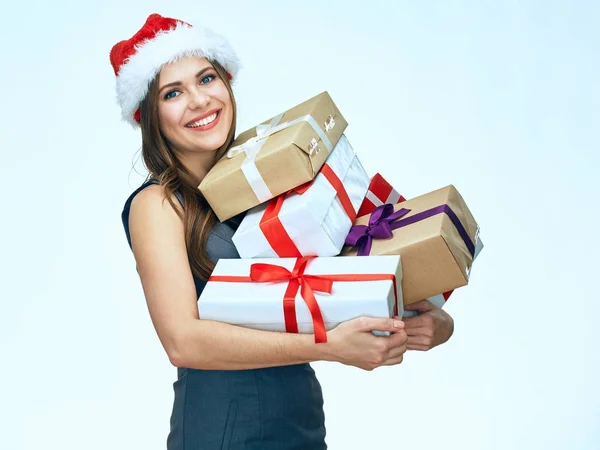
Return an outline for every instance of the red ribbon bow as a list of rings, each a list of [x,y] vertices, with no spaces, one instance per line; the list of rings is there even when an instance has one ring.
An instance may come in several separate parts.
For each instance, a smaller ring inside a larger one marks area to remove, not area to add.
[[[250,272],[250,280],[258,282],[289,281],[284,297],[283,307],[286,332],[298,333],[298,327],[296,315],[295,299],[299,289],[312,317],[316,344],[327,342],[325,326],[321,311],[314,295],[314,291],[323,292],[331,294],[333,281],[325,276],[308,275],[304,273],[309,257],[302,257],[297,259],[294,267],[291,272],[284,267],[276,265],[260,263],[252,264]]]

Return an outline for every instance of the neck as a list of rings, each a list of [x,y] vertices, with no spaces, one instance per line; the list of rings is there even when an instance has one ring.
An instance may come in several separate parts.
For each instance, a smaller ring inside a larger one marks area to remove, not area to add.
[[[197,153],[192,153],[180,154],[179,157],[183,165],[197,178],[200,183],[215,163],[215,152],[199,152]]]

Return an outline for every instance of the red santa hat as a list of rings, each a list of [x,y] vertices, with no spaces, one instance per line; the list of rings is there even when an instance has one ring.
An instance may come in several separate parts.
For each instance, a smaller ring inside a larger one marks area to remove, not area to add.
[[[182,57],[191,56],[202,56],[213,62],[218,62],[227,72],[230,79],[235,79],[239,69],[239,61],[233,49],[223,37],[206,28],[193,26],[180,20],[164,17],[158,14],[151,14],[140,30],[129,39],[117,43],[110,51],[110,61],[116,76],[116,88],[117,100],[121,108],[123,119],[135,126],[139,125],[139,105],[147,94],[149,85],[164,64],[173,62]]]

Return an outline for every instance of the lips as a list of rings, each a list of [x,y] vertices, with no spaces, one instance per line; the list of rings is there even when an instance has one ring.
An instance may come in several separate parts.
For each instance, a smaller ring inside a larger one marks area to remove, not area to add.
[[[207,127],[215,122],[219,116],[221,111],[219,109],[215,109],[210,111],[203,115],[195,118],[191,121],[186,124],[185,127],[194,129],[197,128]]]

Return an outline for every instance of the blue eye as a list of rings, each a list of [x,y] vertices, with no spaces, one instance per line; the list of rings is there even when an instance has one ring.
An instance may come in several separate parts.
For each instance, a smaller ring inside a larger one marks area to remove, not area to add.
[[[201,79],[200,84],[207,84],[215,78],[215,75],[207,75]]]
[[[172,90],[168,92],[164,95],[164,98],[165,100],[176,97],[178,93],[178,91],[174,90]]]

